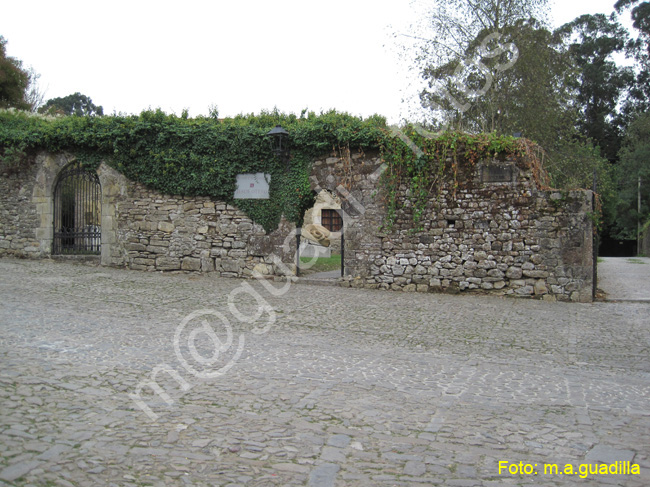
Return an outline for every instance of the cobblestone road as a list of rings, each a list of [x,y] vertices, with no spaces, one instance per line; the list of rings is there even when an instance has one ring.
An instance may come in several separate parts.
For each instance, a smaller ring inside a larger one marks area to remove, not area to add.
[[[605,292],[608,300],[617,301],[645,301],[650,303],[650,258],[644,257],[602,257],[598,265],[599,277],[599,288]]]
[[[277,283],[256,283],[185,274],[163,275],[59,262],[1,259],[0,274],[0,485],[71,486],[187,486],[404,486],[601,485],[650,486],[650,306],[646,303],[569,304],[498,298],[412,294]],[[572,465],[606,463],[629,461],[641,467],[638,475],[544,475],[544,464]],[[510,474],[499,462],[530,464],[538,474]]]

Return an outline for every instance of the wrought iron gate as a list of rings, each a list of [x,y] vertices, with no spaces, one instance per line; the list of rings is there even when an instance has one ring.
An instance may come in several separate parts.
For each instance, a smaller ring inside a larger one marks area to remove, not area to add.
[[[101,249],[101,186],[97,175],[84,169],[80,163],[72,163],[64,168],[61,172],[54,191],[54,229],[53,254],[99,254]]]

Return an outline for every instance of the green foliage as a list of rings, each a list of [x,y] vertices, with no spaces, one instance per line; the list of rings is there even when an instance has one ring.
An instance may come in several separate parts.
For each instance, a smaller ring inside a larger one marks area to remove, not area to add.
[[[460,187],[463,181],[470,181],[470,175],[478,161],[482,159],[515,155],[523,156],[525,152],[524,141],[507,136],[500,136],[495,133],[474,135],[457,132],[446,132],[435,134],[428,133],[419,127],[409,125],[401,130],[401,137],[387,137],[383,138],[382,151],[384,160],[389,166],[382,176],[381,183],[385,192],[387,212],[383,228],[389,231],[393,228],[400,205],[399,191],[405,188],[409,192],[414,226],[416,231],[421,229],[421,223],[432,195],[439,196],[443,181],[447,182],[454,191]]]
[[[475,133],[495,131],[500,134],[510,134],[520,132],[546,147],[556,137],[558,127],[564,123],[575,78],[575,69],[569,57],[563,54],[562,39],[533,20],[520,20],[493,33],[488,30],[480,31],[475,39],[470,40],[462,52],[443,65],[430,64],[422,73],[429,86],[420,96],[424,106],[433,108],[432,114],[440,124],[447,124],[455,129]]]
[[[598,197],[599,207],[594,215],[594,220],[600,230],[603,224],[608,228],[615,220],[618,197],[616,187],[615,167],[607,159],[602,156],[599,148],[594,146],[592,142],[581,137],[571,137],[559,138],[552,149],[551,156],[545,160],[544,166],[550,177],[552,187],[564,190],[579,189],[593,189],[595,181]]]
[[[637,76],[636,85],[630,95],[631,95],[626,102],[626,110],[632,112],[642,112],[650,110],[650,1],[634,0],[619,0],[615,5],[616,10],[619,14],[628,9],[635,30],[637,31],[637,37],[628,44],[628,53],[636,59],[636,70]]]
[[[70,116],[48,117],[13,111],[0,111],[0,160],[16,162],[15,151],[30,152],[42,149],[52,152],[69,151],[83,164],[94,169],[103,161],[133,180],[166,194],[207,196],[234,204],[269,231],[275,229],[283,213],[290,221],[300,223],[305,210],[314,203],[309,181],[312,161],[335,148],[342,147],[376,149],[384,135],[385,119],[376,115],[365,120],[343,113],[329,112],[318,115],[310,113],[301,118],[276,112],[264,112],[259,115],[244,115],[220,121],[213,117],[192,118],[166,114],[160,110],[143,112],[136,116]],[[258,172],[271,174],[270,200],[233,200],[237,174]],[[290,132],[292,147],[289,171],[272,153],[269,141],[265,135],[278,122]]]
[[[6,55],[6,47],[7,41],[0,35],[0,108],[6,108],[13,107],[21,109],[30,109],[29,103],[25,99],[30,80],[30,76],[28,72],[23,69],[21,61]]]
[[[39,113],[82,116],[103,115],[103,107],[94,105],[91,98],[78,92],[67,96],[50,99],[39,109]]]
[[[621,133],[626,121],[617,108],[628,98],[636,80],[632,67],[622,67],[617,65],[614,56],[624,54],[630,41],[628,33],[619,23],[603,14],[595,15],[583,15],[558,29],[558,33],[566,37],[569,44],[569,52],[579,69],[579,81],[576,86],[575,100],[580,111],[576,126],[583,135],[595,141],[600,146],[602,154],[611,162],[615,162],[622,138]]]
[[[320,257],[315,259],[312,257],[300,257],[301,265],[301,275],[306,275],[321,272],[328,272],[340,269],[341,267],[341,254],[332,253],[331,257]]]
[[[618,234],[620,238],[636,238],[637,226],[639,220],[643,222],[650,217],[650,112],[639,115],[630,125],[621,149],[618,170],[618,187],[620,196],[616,219]],[[642,180],[641,189],[641,198],[642,204],[640,215],[638,209],[638,184],[639,176]]]

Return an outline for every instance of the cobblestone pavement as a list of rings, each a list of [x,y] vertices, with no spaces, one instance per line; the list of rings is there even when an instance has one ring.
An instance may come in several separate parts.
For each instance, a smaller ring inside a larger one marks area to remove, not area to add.
[[[607,295],[607,300],[640,301],[645,301],[650,303],[650,258],[644,257],[607,257],[603,258],[599,258],[600,262],[598,265],[599,281],[599,288],[603,290]]]
[[[392,486],[613,485],[650,486],[650,306],[646,303],[569,304],[488,297],[401,293],[215,278],[209,275],[145,273],[61,262],[0,259],[0,485],[69,486]],[[570,476],[543,472],[547,464],[574,465],[578,474],[583,463],[623,466],[617,460],[640,466],[639,474]],[[539,474],[520,474],[526,468]]]

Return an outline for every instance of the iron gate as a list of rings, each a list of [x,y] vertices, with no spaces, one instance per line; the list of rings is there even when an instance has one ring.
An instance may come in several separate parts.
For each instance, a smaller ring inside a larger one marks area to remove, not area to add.
[[[87,171],[78,162],[66,166],[61,172],[54,191],[54,229],[53,254],[99,254],[101,249],[101,187],[97,174]]]

